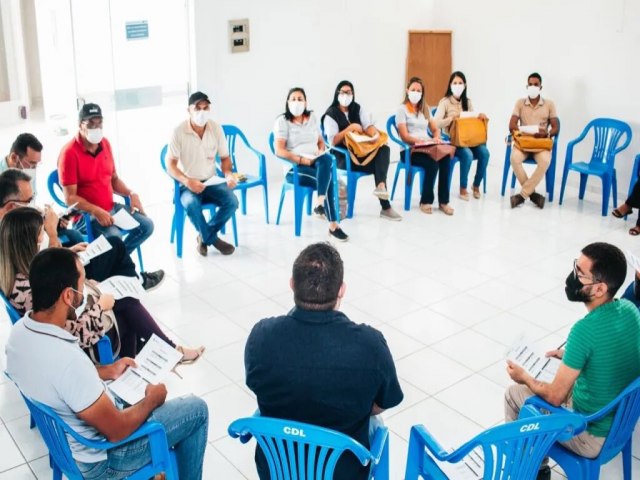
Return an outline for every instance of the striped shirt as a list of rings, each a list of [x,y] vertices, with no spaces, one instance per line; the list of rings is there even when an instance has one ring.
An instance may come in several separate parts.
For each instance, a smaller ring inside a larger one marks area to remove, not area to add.
[[[573,326],[568,337],[563,363],[569,367],[581,371],[573,388],[573,406],[576,411],[588,415],[596,412],[608,404],[625,388],[640,375],[640,313],[634,304],[626,300],[616,300],[596,308]],[[606,437],[610,429],[615,411],[590,425],[586,428],[593,436]]]

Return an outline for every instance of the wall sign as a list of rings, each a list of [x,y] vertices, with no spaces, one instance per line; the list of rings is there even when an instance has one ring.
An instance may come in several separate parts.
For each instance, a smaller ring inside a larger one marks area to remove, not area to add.
[[[145,21],[131,21],[125,23],[126,33],[126,40],[140,40],[149,38],[149,32],[148,21],[144,20]]]

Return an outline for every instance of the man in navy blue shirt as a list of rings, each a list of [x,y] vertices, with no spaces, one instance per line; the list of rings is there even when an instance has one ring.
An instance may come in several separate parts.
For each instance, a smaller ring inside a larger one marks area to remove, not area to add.
[[[257,323],[250,334],[245,349],[246,384],[256,395],[261,415],[309,423],[339,431],[350,436],[366,447],[370,447],[369,426],[372,417],[400,403],[403,397],[390,352],[382,333],[367,325],[354,323],[338,310],[346,289],[343,279],[343,263],[337,250],[328,243],[316,243],[305,248],[295,260],[290,284],[294,294],[295,307],[286,315],[264,319]],[[367,479],[368,469],[361,466],[354,455],[346,453],[337,463],[334,480]],[[263,453],[258,449],[256,453],[257,468],[261,480],[269,479],[269,470]]]

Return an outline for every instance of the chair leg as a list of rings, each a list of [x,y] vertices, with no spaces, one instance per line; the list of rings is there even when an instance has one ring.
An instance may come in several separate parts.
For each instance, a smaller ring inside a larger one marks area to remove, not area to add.
[[[35,421],[32,415],[30,415],[30,423],[29,427],[30,429],[34,429],[36,425],[35,422]]]
[[[242,214],[246,216],[247,212],[247,191],[248,190],[244,189],[241,192],[241,208]]]
[[[632,436],[622,450],[623,472],[623,480],[632,480]]]
[[[285,196],[286,192],[286,187],[287,186],[283,185],[281,192],[280,200],[278,210],[276,221],[276,225],[279,225]]]
[[[389,480],[390,476],[389,467],[389,445],[390,439],[388,436],[379,462],[375,469],[375,474],[373,478],[376,480]]]
[[[234,242],[235,247],[238,247],[238,235],[236,217],[235,212],[232,216],[231,221],[232,219],[232,226],[233,230]]]
[[[183,239],[185,216],[186,214],[183,212],[177,213],[176,214],[176,249],[178,258],[182,258],[183,248]]]
[[[603,176],[602,179],[603,188],[602,189],[602,216],[607,216],[608,206],[609,202],[609,198],[611,194],[611,185],[612,181],[608,176]]]
[[[613,171],[612,189],[612,193],[613,207],[617,209],[617,176],[615,168]]]
[[[507,183],[510,165],[510,147],[507,147],[507,149],[505,155],[505,159],[503,168],[503,172],[501,188],[501,196],[505,196],[506,187]]]
[[[144,268],[142,256],[141,248],[139,245],[137,248],[137,254],[139,263],[139,267],[141,272],[145,271]]]
[[[568,173],[568,168],[564,168],[563,170],[563,174],[561,184],[561,189],[560,194],[559,205],[562,205],[563,201],[566,184]]]
[[[405,169],[405,192],[404,207],[405,211],[409,211],[410,207],[413,181],[414,179],[409,169]]]
[[[302,214],[304,198],[303,194],[304,194],[298,186],[294,186],[294,228],[295,236],[301,236],[301,230]],[[310,198],[308,200],[308,206],[311,202]]]
[[[353,218],[354,205],[356,196],[357,178],[351,175],[349,175],[347,179],[347,203],[348,201],[347,209],[347,213],[346,218]]]
[[[267,186],[265,183],[263,186],[263,195],[264,201],[265,217],[266,223],[269,224],[269,212],[268,191]]]
[[[510,188],[513,190],[515,187],[516,181],[516,177],[514,173],[512,173],[511,176]]]
[[[313,200],[313,193],[309,193],[306,197],[306,212],[308,216],[311,216],[312,212]],[[305,197],[302,197],[302,200],[305,200]],[[301,206],[302,208],[302,203]]]
[[[581,172],[580,176],[579,197],[580,200],[583,200],[587,184],[588,178],[588,174],[582,174]]]

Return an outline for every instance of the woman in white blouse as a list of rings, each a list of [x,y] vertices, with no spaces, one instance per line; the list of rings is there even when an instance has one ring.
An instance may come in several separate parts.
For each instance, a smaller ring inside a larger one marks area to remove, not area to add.
[[[427,129],[431,130],[434,141],[441,142],[440,131],[430,114],[429,108],[424,98],[425,87],[423,81],[417,77],[413,77],[408,82],[404,101],[396,113],[396,124],[401,140],[411,146],[416,145],[432,140],[427,133]],[[426,152],[412,152],[411,157],[411,165],[422,167],[425,171],[424,181],[421,192],[420,209],[423,213],[431,214],[433,210],[435,177],[438,176],[438,195],[439,209],[447,215],[453,215],[454,210],[449,204],[449,194],[450,160],[448,156],[438,161],[430,157]],[[401,160],[404,161],[404,155],[401,155]]]
[[[291,89],[288,94],[284,113],[277,118],[274,128],[275,148],[276,155],[298,164],[299,177],[301,185],[311,187],[317,190],[317,204],[314,210],[314,214],[319,217],[325,217],[329,222],[329,235],[333,238],[340,241],[348,241],[348,236],[340,227],[337,221],[337,208],[334,192],[334,180],[332,176],[332,157],[325,152],[325,147],[317,117],[308,110],[305,90],[297,87]],[[287,180],[291,180],[293,174],[292,170],[287,173]]]
[[[434,116],[438,127],[444,128],[447,135],[454,120],[460,117],[462,112],[473,112],[472,102],[467,96],[467,84],[465,76],[462,72],[456,71],[451,74],[448,87],[444,97],[440,101]],[[469,172],[474,158],[478,161],[473,183],[473,197],[479,200],[481,196],[479,187],[485,175],[490,155],[485,143],[474,147],[457,147],[456,154],[460,162],[460,199],[469,201],[469,194],[467,189]],[[487,118],[485,114],[479,112],[478,118]]]

